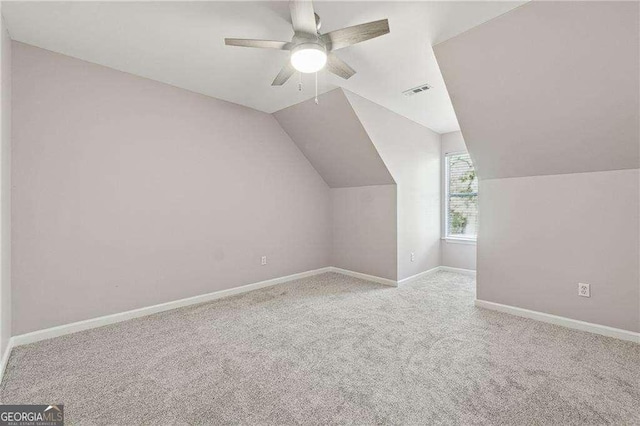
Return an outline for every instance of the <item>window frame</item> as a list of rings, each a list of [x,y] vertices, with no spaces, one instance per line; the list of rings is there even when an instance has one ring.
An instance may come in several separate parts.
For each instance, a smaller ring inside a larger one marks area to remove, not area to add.
[[[449,202],[449,157],[459,155],[470,155],[466,150],[459,150],[444,153],[442,157],[442,167],[443,197],[442,208],[441,239],[447,242],[466,244],[477,244],[477,233],[475,237],[453,236],[447,234],[449,233],[448,226]]]

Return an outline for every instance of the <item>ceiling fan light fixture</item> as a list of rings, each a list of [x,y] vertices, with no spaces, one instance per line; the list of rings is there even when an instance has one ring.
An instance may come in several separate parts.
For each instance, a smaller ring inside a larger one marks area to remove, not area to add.
[[[304,73],[314,73],[320,71],[326,65],[327,59],[326,49],[319,44],[313,43],[305,43],[293,48],[291,55],[291,65],[298,71]]]
[[[283,86],[296,72],[307,73],[316,73],[324,68],[329,72],[346,80],[353,76],[357,72],[336,55],[334,51],[385,35],[390,32],[388,19],[382,19],[335,30],[323,34],[319,34],[320,24],[320,17],[315,13],[312,0],[289,0],[289,7],[294,35],[290,42],[285,41],[252,39],[224,38],[226,45],[287,51],[291,52],[289,62],[284,64],[270,86]],[[301,91],[301,82],[298,87]]]

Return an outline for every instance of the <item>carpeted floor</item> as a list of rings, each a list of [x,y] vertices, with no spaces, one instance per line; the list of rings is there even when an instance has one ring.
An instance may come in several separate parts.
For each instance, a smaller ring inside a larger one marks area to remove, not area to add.
[[[454,424],[640,424],[640,345],[555,326],[474,307],[474,281],[469,277],[443,271],[395,289],[332,273],[316,276],[237,296],[15,348],[0,389],[2,403],[64,403],[67,424]]]

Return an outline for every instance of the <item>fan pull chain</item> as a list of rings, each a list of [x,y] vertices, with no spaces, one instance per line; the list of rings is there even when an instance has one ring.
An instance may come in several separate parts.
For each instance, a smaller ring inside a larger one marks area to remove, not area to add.
[[[298,85],[298,90],[301,91],[302,91],[302,79],[301,74],[303,73],[299,72],[298,73],[299,80]]]
[[[318,74],[316,71],[315,76],[315,104],[318,105]]]

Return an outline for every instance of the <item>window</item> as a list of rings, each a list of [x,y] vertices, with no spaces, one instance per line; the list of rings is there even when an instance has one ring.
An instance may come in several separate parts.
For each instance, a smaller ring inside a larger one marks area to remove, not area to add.
[[[445,238],[475,240],[477,235],[478,215],[478,180],[470,156],[466,153],[454,153],[445,155]]]

